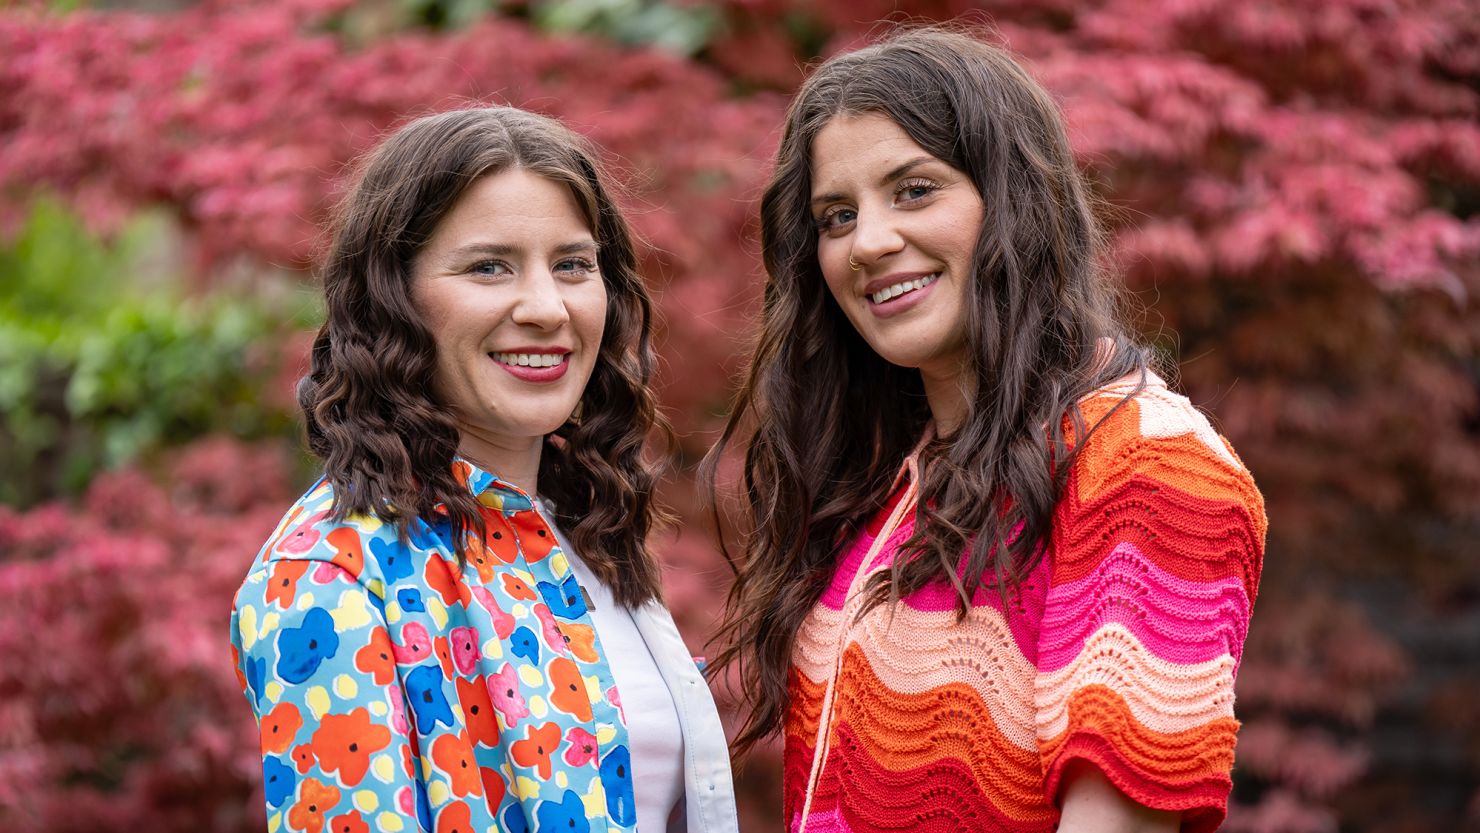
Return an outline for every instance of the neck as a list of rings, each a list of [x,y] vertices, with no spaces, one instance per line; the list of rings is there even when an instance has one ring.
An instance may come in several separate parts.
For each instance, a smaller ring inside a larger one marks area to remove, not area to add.
[[[965,420],[969,398],[974,394],[975,380],[967,368],[957,366],[945,370],[921,368],[920,372],[924,390],[934,423],[937,436],[948,436],[956,431]]]
[[[460,456],[522,490],[532,496],[537,495],[537,480],[542,448],[543,437],[525,437],[513,438],[493,435],[462,425],[458,452]]]

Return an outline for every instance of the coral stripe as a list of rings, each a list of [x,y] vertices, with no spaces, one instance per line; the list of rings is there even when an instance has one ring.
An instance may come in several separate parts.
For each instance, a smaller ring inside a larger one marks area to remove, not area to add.
[[[1085,578],[1118,544],[1133,543],[1148,562],[1185,581],[1210,582],[1233,576],[1239,580],[1251,601],[1256,595],[1263,536],[1262,525],[1252,518],[1247,505],[1195,496],[1159,481],[1137,476],[1126,479],[1118,491],[1102,492],[1094,502],[1082,501],[1082,493],[1071,484],[1056,514],[1052,540],[1055,586]]]
[[[957,682],[912,695],[891,690],[874,673],[862,651],[855,645],[846,650],[837,683],[835,710],[848,717],[832,729],[836,734],[844,725],[855,735],[858,746],[879,766],[892,772],[916,769],[955,759],[965,766],[977,785],[1007,815],[1017,819],[1032,815],[1043,800],[1036,747],[1023,748],[1006,737],[992,719],[975,689]]]
[[[863,637],[853,643],[882,687],[902,695],[927,695],[946,686],[963,686],[972,690],[985,706],[992,722],[1012,744],[1027,750],[1036,750],[1033,680],[1037,671],[1013,642],[1013,636],[999,610],[977,607],[958,625],[953,612],[925,612],[900,605],[891,617],[886,609],[871,613],[858,625]]]
[[[1157,732],[1139,723],[1125,699],[1105,685],[1090,684],[1077,690],[1068,701],[1068,725],[1063,732],[1042,741],[1043,758],[1051,768],[1062,766],[1061,749],[1078,736],[1101,737],[1116,753],[1113,763],[1117,771],[1106,774],[1144,779],[1174,793],[1211,782],[1228,783],[1238,722],[1231,718],[1216,719],[1196,728],[1172,733]]]
[[[997,784],[984,784],[962,759],[947,756],[931,758],[914,767],[902,768],[893,763],[875,759],[862,736],[848,725],[838,727],[827,763],[828,776],[819,783],[812,807],[814,814],[836,812],[846,826],[842,828],[857,833],[900,830],[901,821],[908,820],[910,833],[959,833],[964,830],[1033,831],[1053,822],[1055,813],[1042,801],[1038,778],[1033,779],[1033,793],[1039,797],[1031,805],[1023,805],[1024,815],[1014,815],[1012,810],[998,802]],[[806,829],[813,829],[810,819]]]
[[[1117,622],[1128,626],[1140,643],[1163,660],[1181,663],[1202,663],[1226,655],[1240,659],[1251,608],[1243,583],[1235,575],[1208,582],[1191,582],[1161,569],[1131,543],[1121,543],[1086,576],[1051,589],[1042,620],[1037,662],[1040,671],[1053,671],[1063,667],[1080,655],[1090,634],[1106,623]]]

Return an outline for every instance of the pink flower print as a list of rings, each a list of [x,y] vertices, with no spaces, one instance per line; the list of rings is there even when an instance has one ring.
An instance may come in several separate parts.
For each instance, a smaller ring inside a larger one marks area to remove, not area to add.
[[[564,760],[573,767],[582,767],[595,760],[597,753],[597,745],[595,736],[580,726],[570,728],[566,735],[566,741],[569,745],[564,755]]]
[[[316,567],[311,576],[312,583],[321,585],[330,583],[345,572],[340,566],[331,562],[323,561],[325,562],[318,562]]]
[[[465,675],[471,675],[476,668],[477,662],[481,654],[479,633],[473,626],[465,626],[452,629],[450,634],[451,650],[454,663],[458,671]]]
[[[406,716],[404,698],[399,685],[389,686],[391,721],[393,729],[400,735],[407,735],[411,731]]]
[[[500,640],[506,640],[515,629],[515,620],[512,615],[501,609],[492,593],[485,587],[472,587],[472,593],[474,597],[490,614],[496,635]]]
[[[299,554],[309,551],[320,540],[320,532],[313,527],[329,515],[328,511],[321,511],[309,517],[286,535],[282,539],[276,546],[277,551],[288,553]]]
[[[397,791],[395,798],[396,803],[402,814],[408,818],[415,818],[417,813],[413,790],[410,786],[406,786]]]
[[[512,664],[506,663],[497,674],[487,676],[487,684],[493,707],[503,716],[508,727],[513,728],[520,718],[529,716],[530,712],[520,691],[516,672]]]
[[[543,639],[550,648],[560,655],[569,655],[569,650],[566,639],[560,630],[548,606],[543,604],[534,605],[534,611],[540,622]]]
[[[607,690],[605,696],[607,700],[618,708],[621,718],[625,724],[625,715],[617,688],[614,686]]]
[[[403,627],[401,633],[402,643],[393,645],[393,651],[398,663],[409,664],[415,664],[430,656],[432,649],[430,637],[425,626],[418,622],[410,622]]]

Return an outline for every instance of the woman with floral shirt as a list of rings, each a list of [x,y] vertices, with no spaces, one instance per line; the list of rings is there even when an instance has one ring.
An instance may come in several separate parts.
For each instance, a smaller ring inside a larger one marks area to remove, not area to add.
[[[644,542],[653,521],[653,474],[640,457],[645,435],[660,424],[650,393],[649,301],[635,270],[634,244],[590,153],[576,136],[549,119],[510,107],[440,113],[407,124],[371,154],[339,213],[324,271],[327,315],[299,393],[311,447],[326,473],[288,512],[254,563],[235,599],[230,636],[244,691],[260,723],[268,829],[314,833],[367,831],[735,831],[736,823],[728,757],[713,700],[659,597],[659,570]]]

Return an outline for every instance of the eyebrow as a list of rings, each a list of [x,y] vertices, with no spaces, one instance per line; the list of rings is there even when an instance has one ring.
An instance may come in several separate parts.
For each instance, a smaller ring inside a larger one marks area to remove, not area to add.
[[[904,175],[914,168],[922,164],[936,161],[934,157],[926,155],[911,159],[892,169],[880,178],[878,184],[882,186]],[[811,201],[813,205],[832,202],[844,199],[845,195],[838,192],[830,192],[813,197]]]
[[[450,259],[458,259],[473,256],[493,256],[506,257],[520,253],[520,248],[514,245],[491,243],[472,243],[452,250],[446,255]],[[556,247],[552,253],[557,256],[577,254],[594,253],[598,251],[598,247],[594,241],[586,240],[566,243]]]

